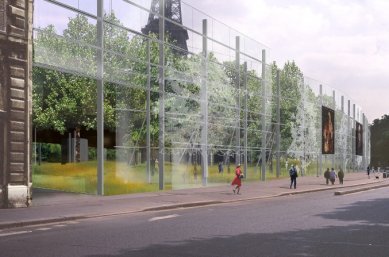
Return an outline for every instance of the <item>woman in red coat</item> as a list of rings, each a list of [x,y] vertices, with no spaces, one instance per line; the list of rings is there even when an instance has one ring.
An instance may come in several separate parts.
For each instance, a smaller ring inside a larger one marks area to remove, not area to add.
[[[235,193],[240,194],[240,188],[242,184],[241,181],[242,176],[243,178],[243,174],[240,168],[240,164],[238,164],[235,171],[235,175],[236,175],[234,179],[231,184],[231,185],[235,185],[237,186],[233,189],[234,195]]]

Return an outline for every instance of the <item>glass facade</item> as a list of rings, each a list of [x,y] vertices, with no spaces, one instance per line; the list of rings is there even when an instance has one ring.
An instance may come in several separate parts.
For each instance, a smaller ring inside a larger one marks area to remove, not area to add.
[[[236,164],[241,163],[247,180],[265,180],[288,175],[288,166],[296,163],[302,175],[318,175],[327,167],[341,168],[349,172],[361,169],[369,163],[370,155],[367,121],[361,109],[343,94],[305,76],[295,63],[287,63],[281,68],[267,62],[269,49],[246,36],[184,3],[176,0],[142,1],[119,0],[73,1],[36,0],[34,18],[33,112],[34,135],[33,186],[39,187],[108,195],[229,184],[233,177]],[[322,154],[322,105],[334,111],[334,154]],[[355,155],[355,122],[363,125],[363,155]]]

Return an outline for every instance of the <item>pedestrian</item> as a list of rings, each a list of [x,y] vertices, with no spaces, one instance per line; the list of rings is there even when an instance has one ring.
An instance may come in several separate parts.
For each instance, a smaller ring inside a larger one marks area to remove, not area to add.
[[[324,176],[326,180],[326,185],[330,184],[329,183],[330,175],[330,171],[328,167],[327,169],[324,173]]]
[[[344,174],[343,169],[342,171],[341,167],[338,173],[339,183],[342,184],[343,184]]]
[[[222,162],[219,162],[218,167],[218,171],[219,173],[223,173],[224,170]]]
[[[290,171],[289,171],[291,182],[290,187],[291,189],[293,184],[294,188],[295,190],[296,188],[296,182],[298,175],[297,171],[294,165],[292,165]]]
[[[335,171],[333,167],[330,172],[330,180],[332,184],[333,186],[335,182],[337,176]]]
[[[370,177],[370,166],[367,167],[367,173],[369,179]]]
[[[235,177],[232,182],[231,185],[236,185],[236,186],[233,190],[234,195],[235,193],[240,194],[240,189],[242,184],[241,180],[244,176],[242,172],[240,166],[242,165],[238,164],[235,170]]]

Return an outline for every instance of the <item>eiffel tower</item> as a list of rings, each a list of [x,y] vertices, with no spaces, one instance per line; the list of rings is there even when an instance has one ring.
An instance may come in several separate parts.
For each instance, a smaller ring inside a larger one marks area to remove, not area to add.
[[[170,39],[174,41],[176,46],[184,50],[182,51],[174,51],[177,53],[185,56],[188,49],[186,41],[189,39],[187,30],[171,22],[166,20],[165,23],[165,30],[169,35]],[[159,18],[157,14],[159,13],[159,6],[160,0],[152,0],[148,22],[146,26],[141,30],[143,34],[155,33],[155,34],[159,35]],[[181,0],[165,0],[165,17],[177,23],[182,25]]]

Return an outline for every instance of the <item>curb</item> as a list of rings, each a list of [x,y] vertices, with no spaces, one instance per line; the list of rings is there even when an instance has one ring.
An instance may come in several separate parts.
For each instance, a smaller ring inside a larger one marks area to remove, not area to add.
[[[0,222],[0,229],[4,229],[17,228],[28,226],[40,225],[54,223],[69,221],[79,220],[83,219],[87,219],[89,217],[83,216],[70,216],[68,217],[52,218],[48,219],[36,220],[29,220],[17,222],[3,223],[2,225]]]
[[[162,210],[166,210],[182,208],[186,208],[202,206],[226,203],[226,201],[204,201],[202,202],[197,202],[185,203],[170,205],[166,205],[155,207],[146,208],[139,211],[138,212],[158,211]]]
[[[350,190],[346,191],[335,191],[334,194],[336,196],[349,194],[359,192],[366,191],[374,189],[376,189],[384,187],[388,187],[389,185],[389,183],[385,184],[378,185],[369,187],[364,187]]]

